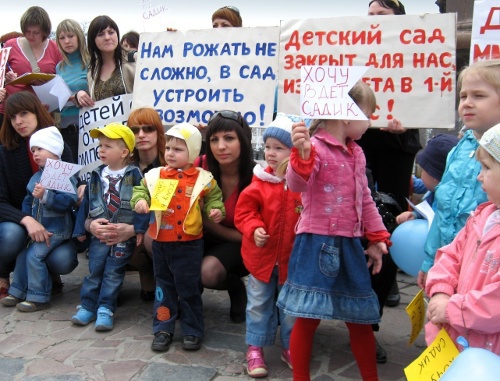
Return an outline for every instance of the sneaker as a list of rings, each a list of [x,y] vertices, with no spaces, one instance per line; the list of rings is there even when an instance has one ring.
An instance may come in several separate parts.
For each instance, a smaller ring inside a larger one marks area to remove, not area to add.
[[[182,348],[186,350],[199,350],[201,347],[201,338],[191,335],[187,335],[183,337],[183,341]]]
[[[172,342],[173,335],[169,333],[163,331],[155,333],[151,348],[154,351],[164,352],[168,351],[169,347]]]
[[[71,322],[74,324],[84,326],[88,325],[88,324],[96,319],[96,314],[93,312],[87,310],[80,305],[76,307],[78,310],[76,314],[71,318]]]
[[[255,378],[266,377],[268,373],[268,369],[264,359],[264,355],[262,347],[260,347],[249,345],[246,355],[247,363],[247,372],[249,376]]]
[[[281,353],[281,360],[292,370],[293,370],[292,365],[290,351],[290,349],[283,349]]]
[[[100,308],[99,306],[97,313],[97,317],[95,325],[95,330],[98,331],[109,331],[113,329],[113,312],[107,308],[102,306]]]
[[[16,306],[17,310],[23,312],[33,312],[46,309],[50,307],[50,303],[49,302],[45,303],[34,302],[30,301],[25,301],[18,303]]]
[[[382,364],[386,363],[387,361],[387,353],[385,349],[379,344],[377,340],[375,340],[376,346],[376,359],[377,363]]]
[[[9,295],[4,298],[0,300],[0,303],[4,305],[4,306],[13,307],[17,305],[17,304],[21,302],[21,300],[11,295]]]

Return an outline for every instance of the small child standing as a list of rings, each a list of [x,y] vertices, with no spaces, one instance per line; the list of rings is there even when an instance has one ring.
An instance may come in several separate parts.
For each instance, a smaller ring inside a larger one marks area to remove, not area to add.
[[[246,354],[248,375],[255,378],[268,376],[268,368],[265,362],[263,348],[274,344],[276,333],[280,324],[280,337],[282,348],[281,359],[291,368],[289,344],[290,335],[295,319],[276,306],[276,298],[287,277],[288,263],[295,235],[294,229],[302,208],[300,194],[289,190],[280,167],[288,162],[292,145],[291,134],[292,120],[284,114],[278,113],[275,119],[265,130],[263,134],[265,159],[268,166],[265,170],[258,163],[254,168],[254,176],[251,184],[243,190],[237,202],[235,216],[235,225],[242,234],[242,255],[243,261],[250,274],[248,279],[246,317],[246,342],[248,349]]]
[[[372,274],[378,273],[382,265],[382,255],[388,253],[389,236],[371,196],[366,175],[366,161],[362,149],[355,143],[370,126],[370,117],[376,106],[375,95],[369,86],[362,81],[358,81],[348,93],[366,116],[366,120],[314,120],[311,126],[312,138],[303,122],[294,125],[292,131],[292,150],[286,176],[287,183],[292,190],[302,192],[303,209],[296,228],[296,237],[289,263],[288,278],[279,295],[277,305],[288,314],[297,317],[290,339],[294,381],[310,380],[310,361],[314,335],[321,319],[337,319],[345,321],[349,332],[351,348],[363,380],[378,380],[376,358],[375,339],[371,324],[379,323],[380,319],[378,298],[372,289],[368,267],[373,265]],[[366,252],[369,258],[367,263],[360,239],[364,235],[369,242]]]
[[[421,179],[427,191],[422,199],[428,202],[431,207],[433,206],[434,194],[434,190],[441,180],[444,171],[448,154],[457,144],[459,139],[453,135],[439,134],[430,139],[424,149],[417,154],[416,158],[416,162],[421,168]],[[396,221],[399,224],[419,217],[418,216],[417,212],[406,211],[397,216]]]
[[[153,331],[154,337],[151,347],[154,351],[168,351],[174,333],[176,320],[181,309],[180,320],[183,336],[182,348],[186,350],[199,350],[204,335],[203,306],[201,295],[201,267],[203,252],[202,225],[202,209],[206,216],[218,224],[225,217],[225,209],[222,200],[222,193],[211,173],[200,168],[194,167],[193,163],[200,153],[202,137],[198,129],[189,123],[181,123],[170,128],[167,132],[165,154],[166,167],[155,168],[149,171],[139,186],[134,187],[132,205],[138,213],[150,213],[151,199],[158,198],[155,193],[162,182],[165,188],[170,188],[169,195],[161,194],[164,203],[168,203],[164,211],[154,210],[154,220],[149,227],[148,234],[153,240],[153,262],[156,287],[154,306]]]
[[[72,209],[77,200],[76,187],[77,181],[75,175],[70,178],[75,194],[46,189],[40,182],[47,159],[60,160],[64,147],[64,142],[62,136],[56,127],[52,126],[37,131],[30,137],[30,149],[33,155],[33,160],[41,169],[32,176],[27,186],[27,193],[22,205],[22,211],[37,220],[44,228],[43,238],[38,241],[30,241],[26,249],[17,256],[13,277],[13,281],[9,289],[9,295],[0,302],[6,306],[16,306],[19,311],[26,312],[32,312],[49,308],[52,285],[52,280],[45,260],[49,253],[66,240],[71,238],[73,224],[72,219]]]
[[[470,346],[487,349],[500,356],[500,285],[499,281],[500,265],[500,123],[483,133],[476,156],[481,165],[481,170],[477,178],[485,191],[489,201],[480,205],[469,218],[465,226],[458,234],[452,243],[438,250],[434,266],[429,271],[426,284],[426,292],[431,298],[427,308],[426,341],[431,344],[441,328],[445,329],[456,343],[457,337],[462,336],[466,338]]]
[[[136,235],[122,242],[109,244],[92,234],[89,250],[89,274],[84,278],[80,294],[81,302],[77,312],[71,319],[72,323],[85,326],[96,319],[95,327],[96,331],[110,331],[113,327],[113,315],[116,311],[118,294],[125,276],[125,268],[136,244],[141,244],[143,235],[147,228],[149,220],[148,216],[141,216],[135,213],[130,203],[134,186],[139,185],[142,178],[140,170],[136,167],[128,164],[135,145],[135,137],[132,131],[127,126],[116,123],[111,123],[102,128],[90,130],[90,136],[95,139],[99,139],[99,157],[102,163],[99,167],[92,172],[84,194],[83,201],[79,208],[75,228],[73,235],[81,241],[85,240],[85,227],[90,232],[90,223],[98,218],[101,224],[118,224],[123,223],[133,225]]]
[[[438,249],[450,243],[464,226],[471,212],[488,199],[477,178],[480,171],[480,165],[475,158],[475,152],[478,147],[478,139],[490,128],[500,122],[500,60],[487,60],[477,62],[465,68],[460,72],[457,83],[459,94],[459,102],[458,111],[461,121],[466,125],[468,129],[448,156],[445,170],[441,181],[435,190],[434,205],[435,215],[424,246],[426,256],[417,277],[417,283],[421,288],[425,288],[425,281],[427,273],[432,266]]]

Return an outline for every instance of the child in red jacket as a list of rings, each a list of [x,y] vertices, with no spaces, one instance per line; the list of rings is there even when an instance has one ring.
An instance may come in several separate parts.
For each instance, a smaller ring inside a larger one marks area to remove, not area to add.
[[[289,345],[290,334],[295,319],[277,308],[275,302],[278,294],[287,277],[288,263],[294,240],[294,228],[302,208],[300,194],[288,189],[281,168],[286,168],[292,145],[291,134],[292,120],[284,114],[279,113],[276,118],[264,131],[263,138],[265,145],[265,159],[268,166],[265,170],[258,164],[254,169],[254,176],[251,184],[241,192],[235,214],[235,225],[242,234],[242,255],[244,263],[250,273],[248,282],[246,316],[247,370],[250,377],[265,377],[268,372],[264,359],[263,346],[273,346],[279,322],[281,326],[280,332],[281,344],[283,348],[281,359],[291,368]]]

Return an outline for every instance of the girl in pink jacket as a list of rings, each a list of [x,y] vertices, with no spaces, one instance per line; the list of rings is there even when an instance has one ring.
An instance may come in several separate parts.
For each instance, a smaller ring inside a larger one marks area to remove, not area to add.
[[[310,380],[309,365],[314,335],[321,319],[337,319],[345,322],[349,331],[351,348],[364,381],[378,381],[376,358],[375,340],[371,325],[380,322],[379,306],[376,294],[372,289],[368,267],[373,264],[372,273],[378,273],[382,265],[382,254],[386,254],[390,235],[385,228],[371,196],[366,177],[366,162],[362,149],[355,143],[370,126],[369,118],[375,109],[376,102],[374,92],[362,81],[358,81],[349,92],[349,96],[354,100],[364,114],[364,120],[314,120],[310,130],[316,129],[312,137],[303,123],[295,124],[292,130],[292,150],[286,176],[290,189],[302,192],[303,209],[296,228],[296,237],[289,263],[288,278],[279,295],[277,304],[286,314],[297,317],[290,339],[290,347],[294,381]],[[370,242],[367,251],[369,257],[368,266],[360,239],[363,235]]]
[[[443,327],[455,342],[458,336],[462,336],[467,340],[470,346],[488,349],[500,356],[500,186],[500,123],[483,133],[476,156],[481,165],[481,171],[477,178],[486,192],[489,201],[480,205],[469,218],[465,226],[458,234],[452,243],[438,250],[435,263],[428,273],[425,290],[431,298],[427,310],[427,322],[425,337],[429,345]]]

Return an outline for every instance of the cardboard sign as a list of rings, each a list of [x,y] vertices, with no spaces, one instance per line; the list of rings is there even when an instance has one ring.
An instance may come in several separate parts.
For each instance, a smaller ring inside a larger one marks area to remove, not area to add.
[[[394,118],[399,119],[405,128],[455,128],[455,81],[456,73],[455,52],[456,14],[427,14],[423,15],[370,16],[296,20],[282,21],[281,26],[279,64],[278,111],[293,114],[299,114],[300,94],[303,89],[301,84],[300,71],[302,66],[310,65],[333,66],[363,66],[368,68],[362,79],[376,92],[377,108],[372,118],[372,127],[387,127],[388,122]]]
[[[410,319],[412,330],[410,335],[409,344],[410,345],[415,341],[424,326],[425,322],[425,315],[426,307],[425,309],[424,291],[420,290],[414,298],[408,305],[405,310],[408,315]]]
[[[74,187],[69,179],[83,167],[77,164],[65,162],[60,160],[55,160],[48,158],[41,177],[40,180],[40,184],[46,188],[63,192],[74,194],[76,194]]]
[[[180,180],[166,179],[158,179],[155,185],[153,193],[151,196],[151,205],[149,209],[152,211],[166,211],[169,204],[174,194],[178,184]]]

